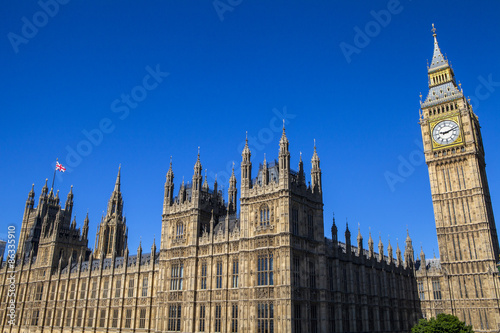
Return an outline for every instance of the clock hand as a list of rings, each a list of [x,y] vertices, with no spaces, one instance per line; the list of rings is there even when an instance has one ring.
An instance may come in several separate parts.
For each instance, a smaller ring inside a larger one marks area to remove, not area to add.
[[[454,127],[448,130],[443,132],[439,132],[439,134],[445,134],[457,128],[459,126],[455,126],[457,127]]]

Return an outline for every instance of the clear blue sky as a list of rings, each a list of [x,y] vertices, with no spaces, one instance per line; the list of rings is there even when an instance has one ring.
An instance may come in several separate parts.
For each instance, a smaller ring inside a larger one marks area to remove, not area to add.
[[[149,251],[154,235],[159,239],[165,175],[172,154],[177,192],[182,179],[191,180],[198,147],[201,146],[201,161],[212,183],[217,173],[220,183],[226,181],[233,160],[239,166],[242,144],[248,130],[255,164],[278,156],[279,126],[285,109],[293,167],[297,165],[302,150],[308,172],[315,138],[323,172],[325,230],[328,237],[334,211],[342,240],[346,217],[355,240],[359,222],[366,244],[370,227],[376,243],[380,232],[386,248],[389,234],[393,246],[404,241],[407,226],[418,254],[421,243],[429,259],[438,250],[427,169],[421,161],[421,136],[419,122],[419,93],[427,94],[426,60],[432,58],[433,42],[430,23],[435,23],[441,50],[446,53],[466,94],[472,98],[482,126],[490,187],[495,212],[500,215],[500,130],[500,62],[500,4],[496,1],[473,2],[425,1],[226,1],[197,1],[68,1],[57,8],[48,6],[51,16],[39,13],[44,9],[36,2],[3,1],[0,13],[0,61],[3,65],[1,78],[0,167],[0,238],[5,236],[10,223],[20,228],[25,200],[34,182],[37,200],[46,177],[51,181],[56,157],[69,170],[54,182],[63,199],[74,184],[74,214],[80,227],[88,209],[91,223],[89,247],[93,247],[96,228],[112,191],[119,163],[122,167],[122,191],[129,232],[129,248],[135,254],[141,235],[144,251]],[[405,179],[391,187],[385,178],[388,171]],[[98,128],[103,137],[94,136],[94,144],[86,144],[86,132],[95,134]],[[358,48],[346,58],[340,45]],[[133,94],[138,102],[122,100],[122,96]],[[363,40],[357,34],[368,29],[369,36]],[[79,149],[81,160],[67,153]],[[496,84],[483,88],[488,78]],[[157,70],[156,79],[145,76]],[[410,163],[410,169],[401,169],[404,163]],[[377,13],[390,10],[390,16]]]

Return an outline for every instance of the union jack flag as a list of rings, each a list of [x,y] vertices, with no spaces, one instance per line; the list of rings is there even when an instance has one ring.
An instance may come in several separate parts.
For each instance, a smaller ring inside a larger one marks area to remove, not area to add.
[[[66,170],[66,168],[61,164],[57,161],[56,162],[56,170],[63,172],[67,171]]]

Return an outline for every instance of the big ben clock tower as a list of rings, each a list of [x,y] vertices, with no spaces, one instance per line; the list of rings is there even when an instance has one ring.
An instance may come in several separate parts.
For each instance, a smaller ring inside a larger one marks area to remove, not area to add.
[[[444,312],[452,313],[473,326],[476,331],[491,331],[497,332],[500,327],[498,272],[496,268],[496,262],[499,257],[499,245],[485,169],[485,155],[481,137],[479,121],[468,100],[464,97],[462,89],[456,83],[453,70],[439,48],[436,36],[436,31],[433,24],[434,49],[432,61],[428,69],[429,91],[425,101],[421,102],[421,113],[420,120],[425,156],[428,167],[439,248],[441,273],[439,286],[447,292],[436,294],[436,284],[429,284],[435,291],[428,294],[430,298],[439,296],[440,304],[445,304],[442,308]]]

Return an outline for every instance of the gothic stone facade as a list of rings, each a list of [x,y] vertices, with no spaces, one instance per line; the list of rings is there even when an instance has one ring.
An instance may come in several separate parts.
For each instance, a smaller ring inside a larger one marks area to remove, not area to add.
[[[363,238],[358,233],[357,246],[350,245],[351,236],[348,227],[345,232],[347,243],[337,241],[337,226],[332,227],[332,239],[324,238],[322,191],[320,161],[315,148],[312,159],[311,182],[307,187],[302,159],[296,172],[290,168],[289,144],[283,129],[278,160],[261,163],[256,177],[252,178],[251,153],[247,142],[242,155],[240,213],[236,209],[237,197],[236,176],[231,176],[226,203],[216,182],[211,189],[203,179],[200,158],[196,161],[192,183],[182,184],[175,198],[172,165],[168,171],[165,189],[160,252],[153,244],[150,254],[143,254],[140,247],[136,256],[129,256],[126,244],[127,234],[123,210],[119,172],[106,214],[101,220],[93,253],[87,248],[88,216],[81,231],[70,220],[73,198],[71,191],[63,210],[57,196],[44,185],[38,206],[34,207],[34,190],[28,196],[17,256],[16,277],[16,323],[10,326],[6,307],[9,269],[5,263],[1,271],[2,291],[1,325],[4,332],[164,331],[181,332],[396,332],[409,331],[410,327],[420,316],[414,273],[413,249],[408,236],[404,258],[398,246],[395,260],[389,243],[387,257],[380,241],[377,254],[370,236],[367,249],[363,249]]]
[[[164,332],[408,332],[418,318],[434,316],[440,312],[453,313],[474,326],[476,331],[499,331],[498,274],[495,266],[498,244],[484,168],[484,155],[477,118],[455,83],[452,72],[435,41],[433,62],[429,69],[430,92],[422,107],[421,123],[426,157],[428,163],[441,259],[426,259],[423,251],[415,261],[411,238],[407,237],[403,255],[398,244],[395,257],[390,242],[385,253],[380,239],[377,254],[370,234],[366,250],[359,230],[355,246],[351,245],[351,233],[346,225],[344,244],[338,241],[338,230],[334,220],[330,240],[324,237],[322,188],[320,162],[315,146],[311,162],[310,185],[307,185],[302,159],[296,172],[290,168],[289,143],[283,128],[278,159],[260,164],[256,176],[252,178],[251,152],[247,142],[242,153],[239,213],[237,209],[237,184],[234,172],[230,179],[226,203],[216,181],[212,188],[203,179],[200,157],[196,161],[192,181],[182,185],[174,197],[174,176],[171,164],[166,177],[160,250],[153,244],[150,254],[143,254],[140,246],[137,255],[129,255],[119,172],[106,214],[100,223],[93,252],[88,247],[88,216],[81,230],[71,220],[73,201],[71,190],[62,209],[58,197],[44,185],[36,209],[34,189],[29,194],[24,214],[15,265],[16,317],[11,325],[7,307],[10,269],[4,262],[0,270],[0,325],[3,332]]]

